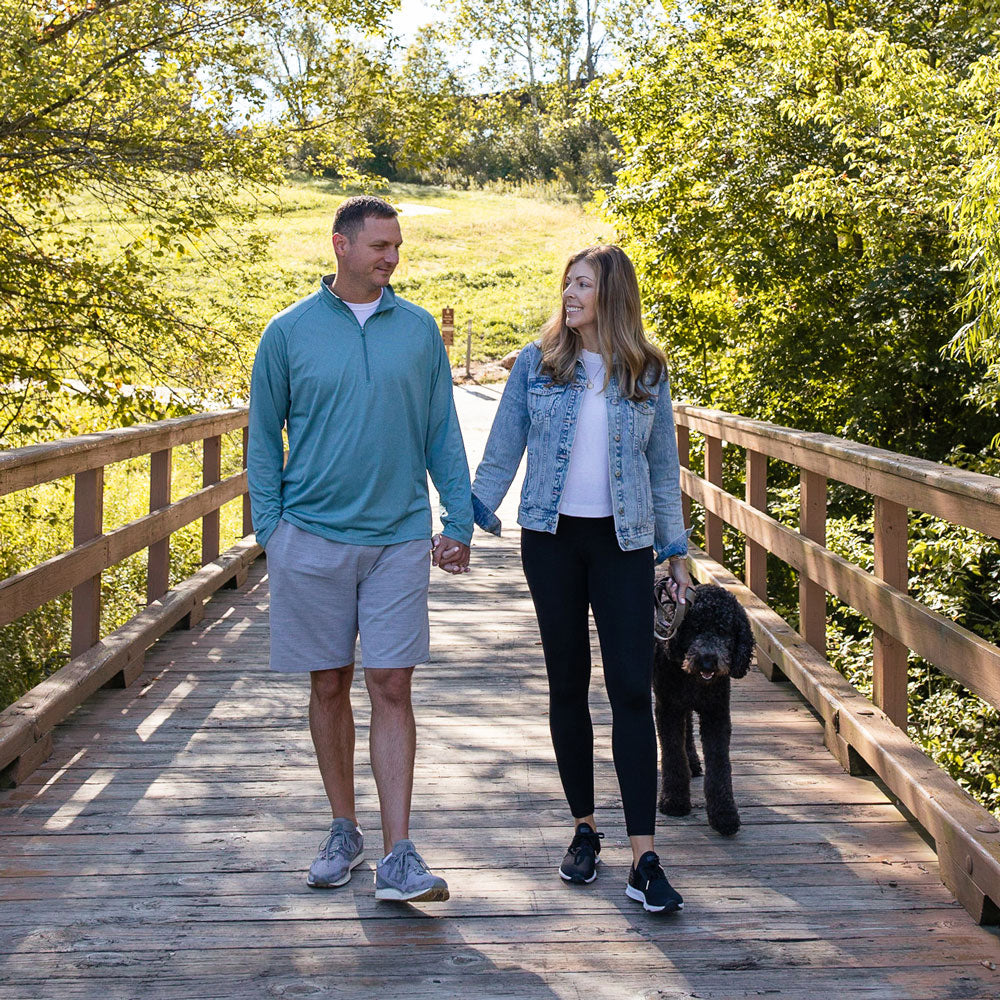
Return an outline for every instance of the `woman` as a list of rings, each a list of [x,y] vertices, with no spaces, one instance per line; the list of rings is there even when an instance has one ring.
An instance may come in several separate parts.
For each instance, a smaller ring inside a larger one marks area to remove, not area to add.
[[[680,909],[683,899],[669,884],[654,850],[657,752],[650,691],[653,655],[652,602],[654,563],[668,559],[676,597],[682,601],[691,582],[685,565],[687,539],[682,520],[677,451],[665,357],[644,335],[638,286],[632,263],[620,247],[594,246],[571,257],[564,272],[561,306],[536,341],[521,350],[506,386],[472,490],[477,524],[499,535],[496,510],[510,486],[526,446],[527,467],[519,511],[523,566],[538,619],[549,684],[551,733],[560,776],[573,819],[574,834],[558,874],[570,884],[594,882],[601,838],[594,816],[593,735],[588,699],[591,664],[588,608],[592,608],[600,641],[606,686],[613,714],[612,750],[634,859],[625,892],[651,912]]]

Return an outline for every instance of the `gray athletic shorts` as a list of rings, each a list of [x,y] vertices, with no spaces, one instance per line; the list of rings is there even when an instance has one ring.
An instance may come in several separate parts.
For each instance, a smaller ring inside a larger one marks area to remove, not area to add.
[[[363,668],[367,669],[410,667],[429,660],[428,592],[430,540],[416,540],[382,546],[354,545],[327,540],[282,519],[267,542],[266,552],[270,594],[270,667],[276,671],[291,673],[343,667],[355,662],[355,644],[360,631]]]

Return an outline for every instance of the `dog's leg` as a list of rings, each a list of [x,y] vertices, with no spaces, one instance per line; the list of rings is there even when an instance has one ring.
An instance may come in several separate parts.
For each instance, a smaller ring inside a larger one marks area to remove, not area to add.
[[[691,810],[690,789],[690,773],[685,744],[687,739],[685,734],[687,713],[666,707],[657,699],[655,714],[661,749],[661,789],[658,805],[660,812],[666,815],[681,816],[689,814]]]
[[[686,733],[686,739],[685,748],[689,766],[690,773],[692,777],[701,776],[703,772],[701,762],[696,747],[694,735],[694,712],[690,710],[687,714],[685,727]]]
[[[707,817],[710,825],[722,835],[734,835],[740,827],[740,819],[733,795],[730,753],[731,723],[727,690],[718,703],[700,713],[701,734],[705,765],[705,776],[704,787]]]

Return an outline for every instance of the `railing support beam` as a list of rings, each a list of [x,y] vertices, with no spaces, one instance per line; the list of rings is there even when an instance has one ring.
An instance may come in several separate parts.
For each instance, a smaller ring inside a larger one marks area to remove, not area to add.
[[[242,537],[245,537],[253,532],[250,496],[249,490],[243,495],[242,506]],[[242,466],[245,470],[247,466],[249,443],[249,427],[244,427],[242,431]]]
[[[826,546],[826,532],[827,478],[806,470],[800,470],[800,533],[821,545]],[[799,592],[800,633],[813,648],[822,655],[826,656],[826,592],[822,587],[800,573]]]
[[[908,585],[907,507],[882,497],[876,496],[874,512],[874,575],[905,594]],[[875,627],[873,657],[873,700],[900,729],[906,730],[908,711],[907,678],[908,651],[906,646],[880,628]]]
[[[690,468],[690,433],[688,427],[681,424],[676,424],[678,457],[680,466],[686,468]],[[689,528],[691,524],[691,498],[686,494],[682,492],[682,514],[684,526]]]
[[[746,455],[745,497],[748,504],[766,513],[767,507],[767,458],[765,454],[748,449]],[[747,537],[745,541],[745,574],[747,587],[766,604],[767,598],[767,551],[765,547]],[[756,661],[759,669],[770,680],[776,682],[787,679],[776,664],[761,647],[757,646],[755,652]]]
[[[764,454],[748,450],[746,454],[746,485],[745,494],[746,502],[757,509],[766,512],[767,508],[767,459]],[[765,547],[747,538],[745,545],[745,571],[747,587],[766,604],[767,598],[767,553]]]
[[[172,449],[167,448],[152,454],[150,466],[150,487],[149,510],[152,513],[169,505],[171,501],[172,459]],[[165,594],[169,585],[169,553],[170,543],[169,536],[150,545],[148,550],[147,591],[147,604],[154,602]]]
[[[74,547],[101,535],[103,531],[104,467],[78,472],[75,476],[74,501]],[[74,587],[72,595],[71,657],[75,658],[93,646],[100,640],[101,574],[96,575]]]
[[[216,558],[220,551],[220,510],[215,509],[204,516],[202,520],[202,547],[201,561],[204,566]],[[203,488],[221,481],[221,435],[205,438],[203,445]]]
[[[705,527],[706,549],[710,556],[719,563],[724,563],[723,521],[718,515],[710,513],[705,510]],[[722,488],[722,439],[705,435],[705,469],[707,481]]]

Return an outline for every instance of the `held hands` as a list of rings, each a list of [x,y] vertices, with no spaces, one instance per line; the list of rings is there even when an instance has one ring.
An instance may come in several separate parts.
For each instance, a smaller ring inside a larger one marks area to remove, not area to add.
[[[454,574],[466,573],[469,571],[470,547],[440,534],[436,534],[431,540],[431,556],[433,565],[437,566],[444,571]]]
[[[669,563],[670,579],[667,586],[674,603],[681,604],[687,603],[687,593],[689,589],[693,591],[694,585],[689,574],[685,558],[672,558]]]

